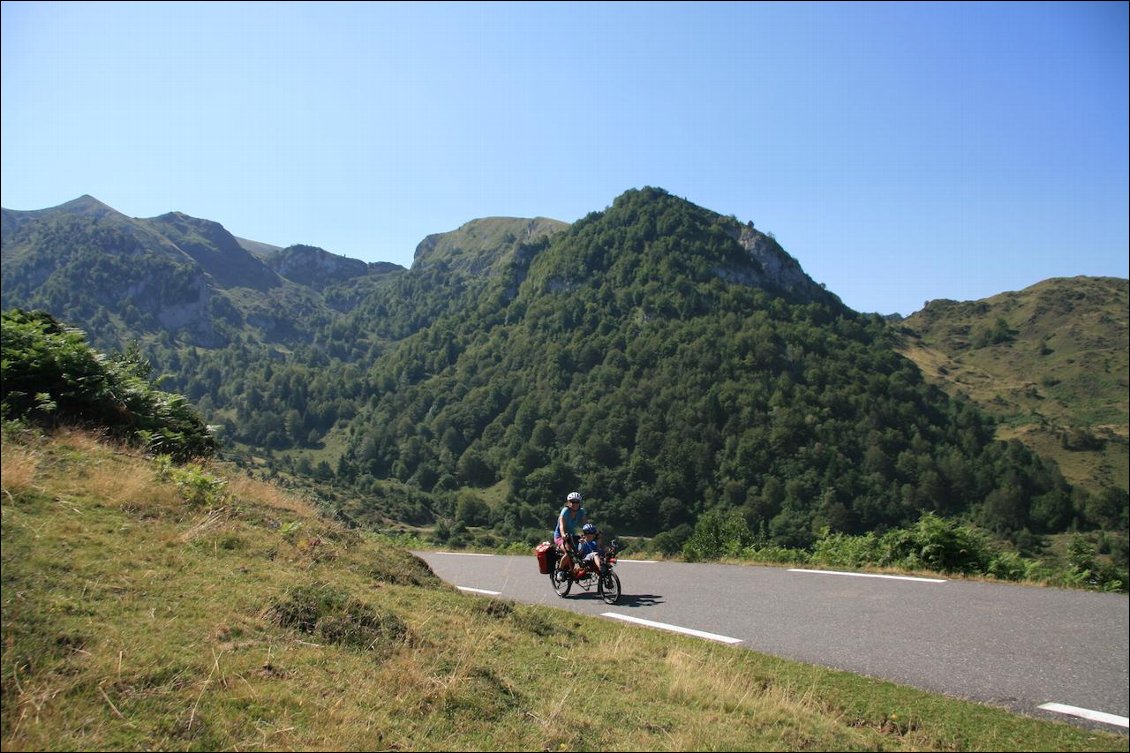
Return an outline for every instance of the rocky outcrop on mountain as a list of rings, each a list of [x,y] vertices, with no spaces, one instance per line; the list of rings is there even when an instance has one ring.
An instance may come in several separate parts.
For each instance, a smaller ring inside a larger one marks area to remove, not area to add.
[[[329,286],[366,275],[373,271],[384,272],[404,269],[398,265],[386,263],[368,264],[363,261],[334,254],[318,247],[299,244],[276,251],[265,258],[266,264],[279,275],[297,283],[321,290]]]
[[[764,286],[767,284],[795,295],[801,295],[810,299],[824,301],[838,298],[816,283],[806,274],[797,260],[785,251],[775,239],[770,236],[755,230],[752,223],[741,226],[735,237],[741,246],[761,269],[760,279],[755,275],[727,270],[719,270],[725,278],[745,283]]]

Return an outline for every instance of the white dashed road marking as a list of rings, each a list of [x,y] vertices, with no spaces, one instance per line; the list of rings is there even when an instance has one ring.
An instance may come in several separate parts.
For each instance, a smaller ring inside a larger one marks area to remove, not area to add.
[[[461,591],[496,596],[501,595],[501,592],[468,587],[458,586],[457,588]]]
[[[847,576],[890,579],[936,583],[944,583],[948,580],[929,578],[863,573],[792,568],[789,572]]]
[[[1058,703],[1047,703],[1039,706],[1040,709],[1066,714],[1094,721],[1130,729],[1130,718]]]
[[[734,638],[688,628],[672,625],[614,613],[603,613],[601,616],[617,619],[646,626],[675,632],[729,644],[741,643],[742,639]]]

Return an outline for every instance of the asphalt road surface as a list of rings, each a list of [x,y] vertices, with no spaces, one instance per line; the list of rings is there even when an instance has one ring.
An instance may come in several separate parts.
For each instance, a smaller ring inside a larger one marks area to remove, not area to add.
[[[617,569],[624,589],[620,602],[612,607],[575,586],[569,597],[557,597],[547,576],[539,573],[535,556],[505,556],[415,551],[445,581],[466,591],[614,619],[648,621],[653,629],[697,631],[703,639],[723,641],[763,653],[842,670],[1006,708],[1027,715],[1071,722],[1087,727],[1125,733],[1130,702],[1128,658],[1130,612],[1126,595],[941,579],[879,577],[783,568],[620,560]]]

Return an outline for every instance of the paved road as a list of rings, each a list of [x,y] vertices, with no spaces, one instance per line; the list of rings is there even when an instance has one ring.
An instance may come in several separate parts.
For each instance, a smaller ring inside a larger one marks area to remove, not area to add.
[[[492,556],[416,551],[442,579],[460,588],[496,592],[512,600],[599,615],[622,615],[727,637],[750,649],[1012,709],[1016,712],[1125,733],[1129,702],[1130,612],[1126,595],[947,580],[876,578],[762,567],[621,560],[618,569],[625,594],[614,607],[583,591],[562,599],[553,592],[547,576],[539,574],[534,556]],[[1098,722],[1038,708],[1050,702],[1115,716]]]

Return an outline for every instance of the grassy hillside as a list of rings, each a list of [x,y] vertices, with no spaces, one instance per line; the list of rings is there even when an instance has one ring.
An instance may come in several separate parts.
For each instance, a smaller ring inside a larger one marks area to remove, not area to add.
[[[567,228],[567,223],[541,217],[533,219],[502,217],[493,217],[469,221],[454,231],[429,235],[417,246],[412,267],[418,269],[441,263],[472,275],[495,274],[503,272],[523,244],[530,244],[543,237],[551,236]]]
[[[1126,491],[1130,485],[1128,474],[1128,371],[1128,283],[1126,279],[1077,277],[1048,280],[1018,292],[1010,292],[973,302],[936,301],[903,322],[904,353],[918,364],[928,378],[951,394],[963,394],[1002,422],[998,434],[1003,439],[1018,438],[1040,455],[1055,460],[1068,480],[1093,492],[1112,487]]]
[[[135,455],[82,434],[64,433],[49,439],[7,432],[2,445],[3,626],[1,739],[4,750],[392,750],[1128,750],[1126,737],[1101,734],[721,646],[547,609],[464,595],[440,582],[415,557],[377,538],[319,518],[309,503],[216,466],[177,466]]]

